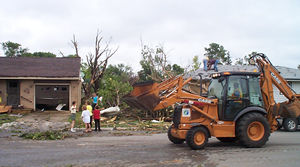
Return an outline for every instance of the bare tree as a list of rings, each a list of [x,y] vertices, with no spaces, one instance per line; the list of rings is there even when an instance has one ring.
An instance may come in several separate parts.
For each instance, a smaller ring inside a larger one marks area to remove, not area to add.
[[[114,49],[113,50],[110,46],[110,41],[104,44],[103,39],[103,37],[101,36],[99,31],[98,30],[96,35],[95,42],[95,53],[89,53],[86,57],[86,63],[83,63],[85,76],[83,76],[83,80],[82,86],[85,94],[85,98],[87,98],[91,96],[92,91],[94,92],[98,92],[99,88],[100,82],[103,76],[107,66],[109,58],[110,58],[117,52],[118,48]],[[75,50],[75,53],[78,57],[79,55],[78,42],[76,41],[75,34],[72,41],[71,39],[71,42]]]
[[[79,56],[78,45],[78,41],[77,43],[74,33],[73,35],[73,40],[72,38],[71,42],[75,50],[75,54],[78,58]],[[97,35],[98,37],[98,33],[97,31]]]

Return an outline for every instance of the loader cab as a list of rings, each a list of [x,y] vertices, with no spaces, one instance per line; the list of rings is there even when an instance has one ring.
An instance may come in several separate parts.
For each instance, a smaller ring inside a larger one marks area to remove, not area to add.
[[[251,106],[263,107],[263,103],[261,95],[261,92],[259,84],[259,79],[260,73],[254,72],[224,72],[220,73],[216,73],[212,75],[212,79],[208,88],[208,98],[218,98],[218,114],[220,120],[229,121],[233,121],[236,116],[244,109]]]

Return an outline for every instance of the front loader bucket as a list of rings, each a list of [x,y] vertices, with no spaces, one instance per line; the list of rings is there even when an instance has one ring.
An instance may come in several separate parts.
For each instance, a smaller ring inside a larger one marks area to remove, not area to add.
[[[138,83],[133,85],[133,89],[131,93],[126,95],[123,97],[123,101],[126,102],[129,106],[137,108],[143,110],[153,111],[153,110],[157,105],[160,101],[158,89],[156,89],[158,85],[159,84],[152,82],[154,81],[150,81],[148,82]]]
[[[288,103],[289,104],[280,104],[283,105],[282,108],[280,116],[286,118],[296,118],[300,116],[300,101],[296,100],[296,101]]]

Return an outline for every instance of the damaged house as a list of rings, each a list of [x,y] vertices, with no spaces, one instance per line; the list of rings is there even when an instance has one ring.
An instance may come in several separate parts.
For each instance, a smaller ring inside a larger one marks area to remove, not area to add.
[[[211,79],[211,74],[215,73],[215,71],[213,70],[204,71],[202,68],[198,69],[199,70],[188,72],[190,73],[185,74],[184,78],[186,79],[187,78],[192,77],[192,81],[188,84],[184,88],[190,92],[197,94],[200,94],[200,79],[199,74],[201,74],[202,78],[202,88],[203,88],[202,92],[204,95],[207,91],[207,89]],[[300,92],[300,70],[287,67],[277,66],[275,66],[276,68],[294,91],[299,94]],[[240,71],[257,72],[259,71],[257,67],[252,65],[220,65],[218,66],[219,72],[232,71]],[[286,101],[288,99],[284,97],[284,96],[273,84],[274,98],[274,99],[277,103]]]
[[[186,79],[190,77],[192,78],[192,81],[188,84],[185,87],[186,90],[195,94],[200,94],[200,85],[202,85],[202,93],[206,95],[207,91],[211,78],[211,74],[216,73],[214,70],[210,70],[206,71],[202,68],[199,69],[195,71],[192,71],[184,75],[185,80]],[[218,65],[218,68],[219,72],[234,71],[243,71],[252,72],[256,72],[259,70],[255,67],[257,66],[249,65]],[[200,74],[202,78],[202,82],[200,79],[199,73]]]
[[[68,110],[73,100],[77,102],[77,106],[79,106],[81,98],[80,64],[80,58],[45,58],[41,57],[37,58],[29,57],[0,57],[0,104],[5,105],[9,105],[16,109],[18,107],[35,110],[53,110],[60,104],[64,104],[63,110]]]

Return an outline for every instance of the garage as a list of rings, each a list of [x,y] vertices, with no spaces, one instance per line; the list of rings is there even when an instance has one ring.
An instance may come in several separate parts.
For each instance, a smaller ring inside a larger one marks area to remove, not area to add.
[[[77,105],[77,109],[79,109],[81,98],[81,89],[80,66],[81,66],[80,57],[56,57],[52,58],[42,57],[0,57],[0,104],[12,106],[13,109],[46,110],[56,110],[56,108],[60,103],[65,105],[61,110],[69,110],[70,102],[76,101]]]
[[[56,108],[59,104],[63,104],[65,106],[61,109],[63,110],[67,110],[69,107],[69,96],[70,94],[69,89],[69,85],[36,85],[35,88],[35,95],[36,109],[41,110],[55,110]]]

